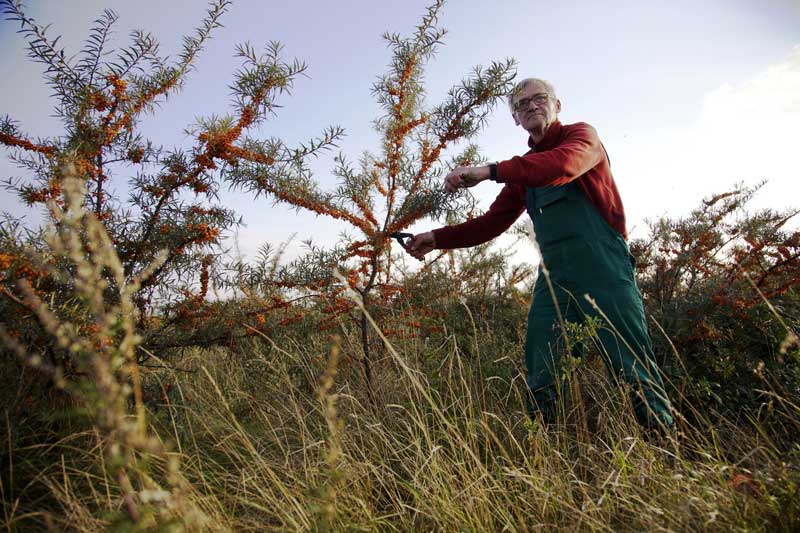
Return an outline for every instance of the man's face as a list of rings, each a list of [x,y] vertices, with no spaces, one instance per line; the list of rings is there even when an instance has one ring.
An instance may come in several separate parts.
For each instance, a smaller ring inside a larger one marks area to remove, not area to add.
[[[561,103],[547,92],[547,88],[537,82],[532,82],[522,89],[514,98],[515,111],[512,113],[516,123],[530,132],[536,131],[543,132],[556,120],[561,108]]]

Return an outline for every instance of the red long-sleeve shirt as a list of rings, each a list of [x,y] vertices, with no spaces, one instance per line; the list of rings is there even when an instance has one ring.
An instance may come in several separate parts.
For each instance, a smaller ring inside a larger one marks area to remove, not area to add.
[[[527,141],[531,149],[527,154],[498,163],[497,182],[506,184],[485,214],[457,225],[443,227],[433,231],[437,249],[463,248],[478,245],[493,239],[511,226],[526,208],[526,188],[550,185],[564,185],[574,180],[609,225],[627,239],[624,210],[620,196],[612,175],[608,158],[595,129],[587,123],[564,125],[556,121],[548,129],[541,141],[534,147],[532,140]]]

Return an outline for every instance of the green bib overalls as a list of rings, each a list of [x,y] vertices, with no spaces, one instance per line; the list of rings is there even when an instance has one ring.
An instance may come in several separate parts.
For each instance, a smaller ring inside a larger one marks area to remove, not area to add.
[[[565,321],[580,323],[587,317],[598,316],[601,326],[597,331],[605,363],[612,377],[625,379],[634,388],[633,403],[637,419],[645,427],[673,426],[670,403],[665,393],[661,376],[655,363],[641,298],[634,276],[634,260],[623,237],[609,226],[579,187],[573,181],[567,185],[527,188],[526,205],[533,222],[536,238],[555,293],[555,302],[540,267],[533,294],[533,302],[529,312],[525,351],[527,370],[527,383],[532,394],[531,410],[540,411],[546,421],[554,420],[558,394],[555,383],[561,368],[561,359],[565,345],[558,317],[556,305]],[[588,293],[609,320],[604,319],[583,296]]]

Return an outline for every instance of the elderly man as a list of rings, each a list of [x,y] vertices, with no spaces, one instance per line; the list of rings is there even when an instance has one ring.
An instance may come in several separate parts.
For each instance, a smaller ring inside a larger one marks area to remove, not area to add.
[[[625,213],[610,167],[609,159],[593,127],[584,123],[565,125],[558,121],[561,104],[551,84],[541,79],[525,79],[516,85],[508,99],[515,122],[529,133],[527,153],[496,164],[457,167],[445,177],[445,188],[449,193],[488,180],[503,184],[502,190],[484,215],[463,223],[416,235],[409,243],[407,251],[420,260],[431,250],[470,247],[489,241],[510,227],[525,209],[530,215],[543,262],[550,274],[551,290],[540,266],[528,319],[525,353],[532,415],[538,411],[546,422],[554,421],[558,396],[556,384],[565,348],[561,320],[580,323],[588,317],[600,317],[602,327],[597,331],[605,362],[612,376],[623,379],[633,386],[636,419],[647,428],[670,428],[673,424],[670,405],[654,358],[641,298],[634,276],[634,262],[626,243]],[[597,308],[586,297],[587,293]]]

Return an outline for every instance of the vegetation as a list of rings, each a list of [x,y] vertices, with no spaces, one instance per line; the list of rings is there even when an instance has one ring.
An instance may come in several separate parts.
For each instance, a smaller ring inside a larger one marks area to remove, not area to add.
[[[234,211],[214,203],[223,184],[220,169],[256,162],[273,180],[299,180],[307,173],[306,158],[333,146],[343,130],[329,126],[320,137],[294,148],[273,137],[266,140],[248,138],[247,131],[265,122],[276,109],[278,97],[289,92],[296,77],[306,69],[302,62],[281,60],[279,43],[271,43],[262,55],[247,43],[238,47],[237,56],[243,61],[232,82],[232,114],[202,118],[188,128],[195,142],[189,150],[156,147],[136,130],[142,118],[181,87],[230,4],[227,0],[214,0],[195,34],[184,37],[183,48],[176,62],[159,55],[158,42],[149,33],[133,32],[131,46],[115,51],[106,50],[117,15],[107,10],[96,22],[81,52],[73,59],[45,34],[47,29],[26,16],[17,2],[3,1],[6,18],[21,25],[31,59],[45,65],[45,81],[53,88],[57,114],[64,124],[63,136],[32,141],[8,115],[0,121],[0,142],[11,149],[10,158],[29,175],[17,180],[8,180],[4,187],[30,206],[52,202],[61,205],[61,167],[68,161],[85,181],[85,205],[103,225],[116,250],[127,281],[138,277],[163,251],[166,255],[142,282],[133,296],[146,350],[153,353],[171,347],[227,342],[245,334],[227,326],[215,305],[203,306],[210,287],[236,286],[238,281],[223,270],[221,236],[237,224]],[[56,306],[66,310],[73,288],[71,275],[49,277],[44,264],[30,262],[31,254],[49,256],[43,234],[27,234],[13,221],[6,221],[0,234],[6,252],[4,258],[15,275],[54,294]],[[60,364],[59,355],[25,321],[13,329],[23,334],[23,342],[41,352],[54,364]],[[117,197],[114,177],[127,178],[130,195],[124,200]],[[20,298],[14,283],[5,286],[10,298]],[[115,299],[118,291],[111,278],[108,299]],[[195,326],[201,322],[218,324],[201,331]],[[147,360],[146,351],[139,351],[139,362]],[[246,308],[244,316],[257,314]]]
[[[381,138],[381,156],[364,152],[356,168],[341,153],[336,159],[337,165],[333,172],[339,183],[333,192],[322,191],[312,178],[303,176],[275,176],[257,160],[231,166],[223,173],[233,184],[251,191],[271,195],[276,201],[326,217],[343,220],[358,234],[358,238],[345,235],[334,250],[310,247],[310,253],[277,272],[276,283],[280,286],[301,290],[307,297],[322,298],[327,302],[323,310],[330,316],[321,327],[331,327],[344,318],[353,318],[361,329],[364,373],[368,387],[372,385],[369,329],[365,310],[382,321],[382,305],[373,303],[373,293],[380,292],[378,300],[384,301],[405,292],[394,276],[390,237],[425,217],[453,220],[473,211],[468,192],[455,196],[446,194],[438,184],[444,167],[442,162],[450,145],[472,138],[478,133],[496,102],[509,92],[514,74],[514,60],[493,63],[489,68],[475,67],[471,75],[452,88],[444,102],[426,110],[423,77],[426,64],[435,54],[445,31],[435,25],[444,0],[439,0],[430,8],[414,34],[407,38],[388,33],[383,36],[393,53],[389,71],[374,84],[372,92],[385,113],[376,120],[376,129]],[[477,146],[470,144],[450,161],[449,168],[479,160]],[[349,288],[359,294],[364,310],[353,317],[354,303],[342,293]]]
[[[797,326],[800,315],[800,233],[789,224],[799,211],[766,209],[748,213],[747,203],[761,186],[749,188],[740,185],[731,191],[707,199],[686,218],[662,219],[651,223],[650,238],[631,243],[639,261],[640,285],[655,325],[663,334],[655,334],[660,362],[683,398],[701,412],[732,417],[748,411],[764,424],[783,423],[773,417],[773,390],[797,404],[800,399],[800,377],[798,373]],[[789,426],[782,431],[794,431]]]
[[[299,149],[244,136],[249,127],[266,119],[304,65],[282,62],[277,43],[261,57],[247,44],[238,49],[244,63],[234,80],[234,115],[205,119],[195,126],[196,147],[189,151],[157,149],[134,132],[139,117],[179,86],[228,4],[216,1],[175,65],[159,57],[153,37],[137,32],[132,47],[114,56],[103,52],[115,14],[103,13],[78,59],[70,61],[16,3],[4,1],[6,15],[21,25],[33,59],[44,63],[64,121],[64,136],[31,141],[9,117],[0,123],[0,140],[29,175],[29,181],[6,183],[26,202],[47,204],[51,225],[39,231],[7,221],[0,231],[0,297],[4,422],[0,477],[3,526],[9,530],[469,530],[797,530],[800,526],[800,356],[797,334],[800,233],[790,227],[794,212],[747,212],[747,202],[757,190],[742,188],[707,200],[687,219],[653,221],[649,238],[632,243],[651,326],[678,415],[676,435],[643,434],[635,421],[626,391],[608,381],[599,358],[566,359],[572,395],[553,426],[544,427],[526,417],[521,359],[533,272],[509,265],[509,252],[486,246],[444,255],[409,273],[391,255],[388,236],[425,216],[451,218],[469,207],[469,197],[446,201],[433,185],[444,167],[445,147],[472,137],[512,76],[512,61],[473,72],[438,108],[423,107],[422,69],[444,34],[434,26],[441,3],[434,4],[411,39],[387,35],[393,55],[389,73],[375,84],[375,94],[387,113],[377,122],[383,148],[380,156],[364,155],[356,168],[339,157],[335,192],[320,191],[303,160],[334,143],[342,131],[334,127]],[[233,213],[210,203],[221,186],[235,186],[350,223],[360,235],[286,265],[269,246],[255,265],[226,261],[218,238],[235,224]],[[109,179],[133,173],[129,203],[114,198]],[[592,338],[591,325],[565,328],[575,338]],[[480,158],[469,145],[448,164]],[[231,290],[228,299],[209,299],[210,287]]]

